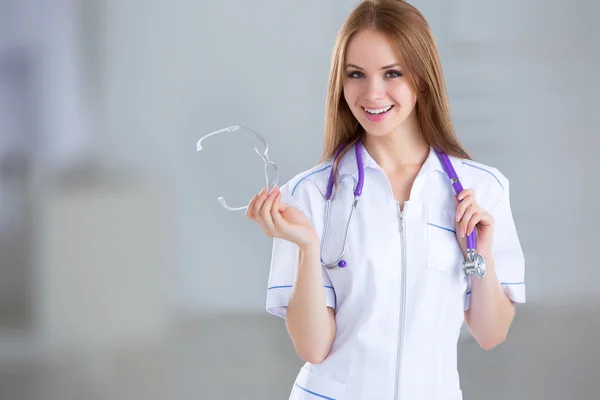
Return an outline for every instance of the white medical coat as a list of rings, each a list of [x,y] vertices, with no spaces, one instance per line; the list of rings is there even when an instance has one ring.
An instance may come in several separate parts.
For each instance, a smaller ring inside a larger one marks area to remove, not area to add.
[[[363,147],[364,183],[362,195],[354,215],[344,258],[348,264],[345,268],[323,269],[324,285],[327,305],[335,310],[337,330],[331,351],[322,364],[304,364],[296,379],[289,399],[393,400],[395,384],[398,375],[399,400],[460,400],[462,396],[457,368],[457,343],[465,311],[470,307],[470,281],[462,271],[463,256],[455,235],[455,193],[433,148],[414,182],[409,199],[403,206],[403,230],[401,234],[399,206],[385,173]],[[525,302],[524,258],[513,220],[509,199],[509,181],[496,169],[473,161],[449,157],[464,187],[474,189],[478,204],[495,217],[493,253],[497,275],[506,294],[515,302]],[[324,229],[325,193],[331,166],[329,161],[299,174],[281,187],[282,201],[299,209],[308,217],[321,237]],[[324,262],[334,262],[340,253],[358,175],[355,152],[351,148],[339,162],[340,184],[332,204],[327,245],[323,253]],[[297,265],[297,245],[275,238],[273,244],[266,307],[269,313],[285,318]]]

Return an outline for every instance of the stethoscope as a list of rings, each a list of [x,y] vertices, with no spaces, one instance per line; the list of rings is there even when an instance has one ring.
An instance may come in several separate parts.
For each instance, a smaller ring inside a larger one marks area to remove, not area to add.
[[[348,236],[352,219],[362,193],[364,181],[364,167],[362,157],[362,141],[356,141],[355,150],[358,174],[358,180],[354,189],[354,199],[345,230],[343,246],[340,255],[337,260],[331,263],[327,263],[323,262],[323,251],[327,241],[334,183],[334,170],[333,166],[345,146],[344,144],[338,149],[334,157],[332,167],[330,172],[326,195],[325,224],[322,243],[321,241],[320,255],[322,266],[330,269],[338,267],[343,268],[347,266],[346,262],[343,258],[347,248]],[[482,255],[476,252],[476,231],[474,231],[466,237],[467,258],[463,264],[463,268],[465,275],[470,275],[474,274],[482,278],[485,276],[485,261]],[[448,155],[440,151],[435,150],[445,172],[449,178],[456,195],[462,191],[463,187],[454,168],[451,163]]]

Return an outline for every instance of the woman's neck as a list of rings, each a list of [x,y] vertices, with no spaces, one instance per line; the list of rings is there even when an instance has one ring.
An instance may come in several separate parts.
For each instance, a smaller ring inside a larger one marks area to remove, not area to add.
[[[423,137],[420,130],[412,126],[402,126],[386,135],[382,136],[374,136],[367,133],[364,139],[364,146],[368,153],[383,170],[388,173],[396,173],[417,167],[420,168],[428,157],[430,150],[429,146]]]

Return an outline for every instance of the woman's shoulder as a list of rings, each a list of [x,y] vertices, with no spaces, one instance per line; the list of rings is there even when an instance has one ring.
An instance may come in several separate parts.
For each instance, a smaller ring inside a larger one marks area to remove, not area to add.
[[[485,184],[491,186],[498,186],[498,188],[503,189],[508,185],[508,179],[497,167],[474,160],[454,157],[453,164],[459,164],[462,174],[466,180],[476,183]]]
[[[329,178],[332,162],[326,162],[320,163],[308,169],[297,173],[281,187],[286,189],[293,197],[298,193],[304,192],[304,193],[312,187],[317,188],[320,192],[324,192]]]
[[[476,160],[454,158],[453,164],[459,166],[460,170],[458,173],[460,179],[464,187],[475,191],[477,199],[484,208],[491,209],[508,191],[509,180],[500,169],[495,166],[483,163]]]
[[[299,209],[308,217],[310,217],[314,208],[324,199],[326,192],[327,184],[332,163],[330,162],[325,162],[314,166],[306,170],[297,173],[280,187],[282,195],[281,201],[291,205]]]

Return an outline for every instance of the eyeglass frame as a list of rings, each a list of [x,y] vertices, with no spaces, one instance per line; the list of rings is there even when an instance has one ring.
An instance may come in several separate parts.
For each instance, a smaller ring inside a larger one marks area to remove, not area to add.
[[[255,151],[264,162],[264,169],[266,184],[269,193],[277,186],[279,177],[277,166],[274,162],[269,159],[268,152],[268,144],[262,135],[254,130],[244,126],[238,125],[234,125],[214,131],[204,136],[197,141],[197,152],[201,151],[203,148],[201,144],[202,141],[211,136],[226,132],[234,132],[243,129],[250,131],[264,146],[265,149],[262,155],[259,149],[254,146]],[[238,207],[232,207],[228,205],[225,199],[222,196],[217,199],[222,206],[226,209],[232,211],[246,210],[249,205]],[[272,166],[274,170],[274,181],[272,184],[269,180],[269,174],[268,170],[269,166]]]

